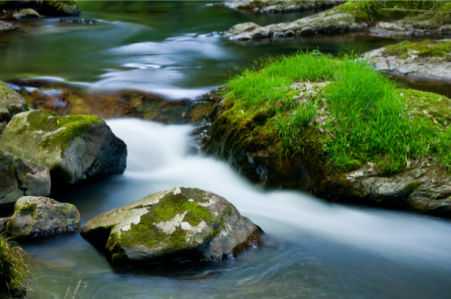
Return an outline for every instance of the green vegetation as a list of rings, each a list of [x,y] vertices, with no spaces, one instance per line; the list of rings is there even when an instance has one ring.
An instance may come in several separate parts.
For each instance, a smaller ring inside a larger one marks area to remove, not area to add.
[[[13,296],[20,296],[24,295],[26,291],[25,289],[26,275],[28,270],[26,265],[24,261],[24,251],[20,247],[11,245],[7,239],[2,235],[0,235],[0,295],[2,291],[7,293],[10,297]]]
[[[426,41],[415,42],[403,41],[399,43],[387,46],[384,51],[384,54],[398,56],[402,58],[407,58],[412,51],[416,55],[424,57],[442,57],[444,60],[451,61],[451,41],[431,40],[424,40]]]
[[[56,143],[64,149],[67,148],[72,140],[83,133],[94,125],[104,122],[97,115],[75,115],[59,116],[56,112],[42,111],[38,111],[34,111],[28,114],[27,121],[29,125],[28,129],[32,131],[39,130],[46,132],[55,132],[51,134],[43,141],[42,146],[47,147]],[[65,129],[58,130],[62,128]]]
[[[366,162],[375,162],[382,173],[395,173],[404,170],[408,159],[419,159],[435,155],[446,167],[450,167],[451,161],[449,152],[450,134],[449,123],[450,107],[447,98],[432,94],[399,89],[383,75],[369,68],[363,61],[346,58],[341,60],[310,53],[303,53],[296,56],[270,61],[257,71],[245,70],[243,74],[231,80],[223,103],[224,111],[221,117],[229,127],[229,132],[247,132],[243,143],[261,140],[261,144],[275,145],[283,154],[293,157],[308,153],[318,153],[331,170],[344,171],[354,169]],[[418,97],[422,97],[426,107],[419,106]],[[419,109],[432,112],[431,117],[428,112],[415,113]]]
[[[354,15],[356,18],[364,20],[371,21],[386,19],[396,19],[409,16],[414,16],[419,14],[423,14],[427,11],[429,11],[437,17],[447,18],[446,14],[451,11],[450,3],[445,0],[432,0],[392,1],[364,0],[350,0],[345,3],[337,7],[337,10],[348,12]]]

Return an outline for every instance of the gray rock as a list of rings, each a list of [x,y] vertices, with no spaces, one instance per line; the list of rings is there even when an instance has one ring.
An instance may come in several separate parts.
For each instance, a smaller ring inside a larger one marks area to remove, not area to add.
[[[451,215],[451,177],[446,169],[429,160],[423,160],[410,165],[408,169],[402,173],[387,177],[379,175],[370,163],[357,170],[349,173],[345,175],[348,185],[353,187],[349,190],[349,194],[358,194],[360,198],[364,198],[383,205],[403,207],[407,206],[414,210],[424,213],[440,215]]]
[[[20,197],[25,195],[46,196],[50,194],[51,184],[49,171],[46,167],[27,161],[25,161],[6,152],[0,150],[0,205],[14,203]]]
[[[364,54],[364,59],[366,59],[373,65],[376,70],[388,73],[402,76],[406,76],[417,79],[419,78],[431,80],[445,81],[451,84],[451,61],[446,60],[441,57],[436,57],[418,56],[416,52],[412,50],[407,57],[401,57],[394,55],[388,55],[384,53],[385,47],[368,52]]]
[[[287,13],[299,11],[315,10],[319,10],[329,8],[345,2],[344,0],[313,0],[309,1],[289,0],[279,1],[281,0],[229,0],[225,1],[225,5],[232,8],[242,10],[250,10],[257,13]]]
[[[95,115],[76,115],[60,116],[56,113],[45,111],[30,111],[15,115],[4,130],[0,138],[0,149],[6,150],[23,159],[48,167],[51,174],[52,181],[73,184],[82,180],[103,177],[108,175],[121,173],[125,170],[127,151],[125,143],[114,135],[104,121]]]
[[[78,210],[74,205],[67,203],[61,203],[46,197],[38,197],[26,196],[18,199],[14,207],[14,213],[9,220],[6,226],[6,232],[10,235],[16,238],[28,238],[45,237],[63,233],[76,231],[80,225],[80,215]]]
[[[337,12],[330,10],[297,20],[292,22],[275,24],[264,26],[260,26],[254,23],[248,23],[238,24],[234,26],[229,30],[224,33],[225,37],[230,39],[243,41],[248,40],[254,40],[270,38],[284,38],[294,36],[307,36],[317,34],[334,34],[339,33],[363,31],[367,29],[369,25],[365,22],[357,21],[355,17],[349,13]]]
[[[248,248],[260,243],[261,230],[248,219],[240,215],[236,208],[223,198],[215,194],[195,188],[175,188],[153,194],[126,206],[108,211],[90,220],[82,230],[82,236],[102,250],[108,253],[113,264],[121,264],[125,262],[138,263],[146,263],[175,262],[187,260],[202,261],[219,260],[230,255],[235,255]]]

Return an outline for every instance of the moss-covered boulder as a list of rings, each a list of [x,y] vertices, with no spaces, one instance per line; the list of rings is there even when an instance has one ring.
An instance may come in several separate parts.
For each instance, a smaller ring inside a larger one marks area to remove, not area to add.
[[[11,119],[14,115],[25,110],[26,104],[24,98],[18,93],[14,90],[7,86],[5,82],[0,82],[0,135],[6,125]]]
[[[400,88],[361,60],[333,59],[326,56],[306,53],[267,62],[261,70],[247,71],[229,81],[227,85],[207,96],[206,100],[215,103],[212,112],[206,119],[207,125],[198,131],[204,151],[226,160],[251,180],[269,187],[293,188],[310,192],[327,200],[410,210],[451,217],[451,157],[450,153],[451,143],[451,100],[443,95]]]
[[[78,115],[60,116],[54,112],[42,111],[30,111],[15,115],[3,132],[0,138],[0,149],[6,150],[23,159],[48,167],[53,182],[60,182],[73,184],[86,179],[93,179],[109,175],[122,173],[125,169],[127,152],[125,143],[114,135],[106,123],[96,115]]]
[[[31,162],[18,158],[7,152],[0,150],[0,205],[14,203],[19,198],[26,195],[41,196],[46,196],[50,194],[51,184],[49,171],[47,167],[35,164]]]
[[[151,263],[176,262],[189,260],[194,261],[204,261],[219,260],[230,255],[235,255],[246,249],[260,243],[260,228],[241,215],[234,206],[223,198],[215,194],[195,188],[175,188],[153,194],[126,206],[108,211],[90,220],[82,230],[82,236],[99,248],[107,253],[113,264],[134,263]]]
[[[451,85],[451,40],[423,40],[425,41],[411,42],[405,41],[368,52],[364,56],[377,70],[395,75],[406,77],[412,80],[416,80],[421,79],[426,80],[443,81]]]
[[[77,230],[80,225],[80,215],[78,210],[74,205],[67,203],[61,203],[47,197],[40,197],[26,196],[18,199],[14,207],[14,213],[8,221],[6,227],[6,232],[14,238],[29,238],[46,237],[67,232],[72,232]]]

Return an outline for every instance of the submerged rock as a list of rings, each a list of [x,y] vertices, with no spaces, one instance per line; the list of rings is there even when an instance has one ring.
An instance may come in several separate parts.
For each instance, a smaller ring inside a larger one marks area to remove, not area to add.
[[[195,261],[202,261],[219,260],[230,255],[235,255],[248,248],[260,243],[261,229],[246,218],[240,215],[236,208],[223,198],[215,194],[195,188],[175,188],[153,194],[126,206],[108,211],[90,220],[82,230],[82,236],[99,248],[106,251],[114,264],[120,264],[125,262],[140,263],[149,263],[176,262],[188,260]]]
[[[11,119],[14,115],[25,110],[26,104],[24,98],[18,93],[14,90],[9,87],[4,83],[0,81],[0,135],[6,125]]]
[[[18,28],[20,28],[16,25],[8,22],[2,21],[0,19],[0,32],[4,32],[16,30]]]
[[[20,197],[25,195],[46,196],[50,194],[51,184],[49,171],[47,167],[35,164],[31,162],[23,160],[8,153],[0,150],[0,205],[14,203]]]
[[[376,70],[396,75],[417,79],[444,81],[451,85],[451,40],[445,40],[435,41],[427,40],[420,42],[403,42],[365,53],[364,58],[374,65]]]
[[[80,215],[78,210],[74,205],[67,203],[61,203],[46,197],[38,197],[26,196],[18,199],[14,207],[14,213],[8,221],[6,228],[6,232],[14,238],[29,238],[44,237],[63,233],[76,231],[80,225]]]
[[[41,111],[30,111],[15,115],[5,129],[0,137],[0,149],[6,150],[23,159],[48,167],[53,181],[73,184],[86,179],[92,179],[121,173],[125,170],[127,151],[125,143],[114,135],[106,123],[96,115],[81,115],[59,116],[55,112]]]
[[[75,86],[62,82],[39,80],[14,80],[11,83],[17,86],[18,90],[25,98],[30,108],[52,110],[62,115],[71,114],[96,114],[105,119],[121,117],[133,117],[156,121],[164,123],[189,123],[191,118],[190,114],[194,104],[193,101],[187,99],[171,100],[155,94],[133,90],[124,90],[107,92],[91,91],[78,88]]]

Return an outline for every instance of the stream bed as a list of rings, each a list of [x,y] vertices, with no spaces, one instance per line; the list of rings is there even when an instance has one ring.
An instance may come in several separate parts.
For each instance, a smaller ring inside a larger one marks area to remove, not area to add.
[[[113,271],[106,258],[77,233],[22,245],[31,255],[31,287],[28,298],[71,298],[76,291],[76,298],[257,298],[448,298],[451,291],[451,221],[402,212],[352,207],[328,203],[299,192],[264,190],[250,183],[224,162],[203,155],[196,150],[198,146],[191,134],[194,128],[190,125],[167,125],[136,119],[113,119],[108,121],[114,133],[125,141],[128,147],[128,166],[124,175],[76,187],[64,194],[55,194],[55,200],[77,204],[82,217],[82,225],[95,216],[107,210],[133,202],[146,195],[176,186],[197,187],[217,193],[232,202],[243,214],[262,227],[266,234],[264,248],[251,250],[237,258],[203,268],[165,269],[119,273]],[[81,2],[83,17],[99,19],[95,24],[65,24],[57,18],[31,21],[19,31],[0,36],[0,80],[35,77],[66,81],[90,90],[135,89],[157,93],[170,98],[194,98],[225,82],[232,74],[264,57],[295,53],[305,49],[316,49],[331,54],[367,51],[388,44],[390,40],[359,36],[341,37],[328,37],[250,44],[235,43],[222,39],[219,33],[236,23],[251,20],[260,24],[295,19],[297,15],[273,16],[253,16],[231,10],[216,3],[206,2],[129,2],[123,3],[99,1],[88,3]]]

